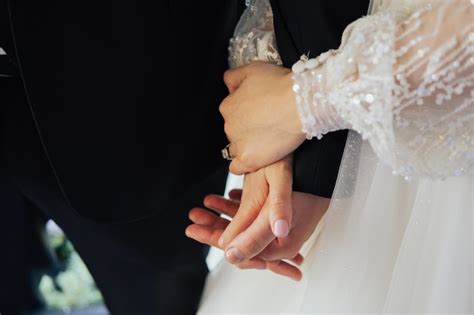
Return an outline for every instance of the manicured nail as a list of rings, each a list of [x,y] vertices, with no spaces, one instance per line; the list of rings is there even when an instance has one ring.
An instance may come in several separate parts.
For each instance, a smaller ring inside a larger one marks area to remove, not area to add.
[[[218,246],[221,248],[225,247],[224,246],[224,238],[225,237],[221,236],[218,241]]]
[[[236,248],[231,248],[226,251],[226,254],[225,254],[228,261],[233,264],[237,264],[241,262],[243,259],[243,257],[240,251]]]
[[[280,220],[282,219],[275,221],[273,228],[273,232],[276,237],[286,237],[289,233],[289,225],[287,221],[285,220]]]

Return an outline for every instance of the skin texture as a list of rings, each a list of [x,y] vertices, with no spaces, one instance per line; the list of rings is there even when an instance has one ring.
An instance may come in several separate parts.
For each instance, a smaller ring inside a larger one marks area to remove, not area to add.
[[[222,247],[228,249],[232,240],[244,231],[251,226],[262,210],[268,208],[269,214],[268,226],[272,229],[273,235],[282,239],[288,235],[291,223],[292,211],[291,199],[292,189],[292,157],[290,156],[284,159],[253,173],[248,173],[245,177],[243,192],[240,198],[240,205],[237,213],[223,234],[219,242]],[[285,226],[283,234],[278,228],[278,223],[280,227]],[[273,238],[272,239],[260,240],[263,242],[270,242]]]
[[[249,65],[233,69],[226,72],[224,80],[231,94],[220,104],[220,111],[225,121],[225,132],[230,143],[230,152],[235,157],[230,166],[230,171],[235,174],[242,174],[253,172],[282,159],[296,149],[305,139],[297,110],[295,96],[292,89],[293,83],[291,70],[265,62],[255,62]]]
[[[215,195],[208,195],[205,200],[205,206],[215,211],[215,212],[202,208],[193,208],[189,213],[189,218],[194,223],[187,227],[186,232],[187,236],[199,242],[224,250],[218,243],[218,242],[227,226],[229,225],[230,221],[217,215],[216,213],[225,215],[231,218],[236,214],[240,204],[235,200],[231,200]],[[302,256],[298,254],[287,261],[282,260],[266,261],[257,255],[250,259],[243,260],[238,263],[233,264],[240,269],[248,269],[269,270],[275,273],[297,281],[301,280],[302,274],[298,267],[304,260]],[[234,191],[232,195],[241,194],[241,191]]]
[[[193,208],[188,215],[193,222],[186,230],[187,236],[201,242],[224,250],[226,259],[231,263],[242,269],[266,269],[295,280],[301,280],[302,274],[298,267],[303,262],[303,258],[299,253],[301,248],[313,232],[329,205],[329,199],[292,191],[292,152],[305,140],[296,108],[291,70],[267,63],[256,62],[246,66],[227,71],[224,78],[230,94],[219,107],[225,121],[225,130],[230,142],[230,150],[235,159],[231,162],[230,171],[236,174],[246,174],[243,191],[239,190],[231,192],[229,200],[213,195],[207,196],[204,202],[206,207],[218,213],[233,217],[232,221],[227,220],[204,208]]]
[[[330,204],[329,199],[298,192],[292,192],[291,202],[293,210],[291,228],[287,238],[275,238],[269,224],[270,208],[263,208],[248,228],[231,241],[227,248],[234,248],[240,252],[240,260],[231,262],[241,269],[267,269],[297,281],[302,278],[302,272],[293,264],[300,265],[304,258],[299,254],[299,250],[311,235]],[[212,211],[201,208],[193,208],[188,215],[193,222],[186,230],[186,236],[208,245],[223,249],[218,242],[229,223],[229,221],[216,215]],[[237,199],[228,200],[219,196],[211,195],[206,197],[205,202],[206,207],[215,211],[232,217],[236,215],[240,205]],[[231,193],[231,198],[238,198],[243,192],[235,191]]]

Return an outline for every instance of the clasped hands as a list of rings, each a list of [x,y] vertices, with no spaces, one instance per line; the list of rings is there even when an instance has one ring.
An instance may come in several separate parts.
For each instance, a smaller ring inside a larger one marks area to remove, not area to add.
[[[257,62],[246,66],[227,71],[224,78],[230,94],[219,107],[225,121],[225,131],[230,143],[230,151],[235,157],[230,166],[231,173],[245,174],[243,190],[235,190],[230,193],[230,200],[214,195],[207,196],[204,201],[204,206],[213,211],[202,208],[195,208],[190,211],[189,217],[193,223],[186,230],[186,235],[198,241],[224,250],[226,259],[231,263],[242,269],[266,269],[295,280],[300,280],[302,276],[299,267],[304,260],[299,252],[302,246],[311,235],[329,205],[329,199],[303,193],[292,191],[293,163],[291,154],[304,140],[300,121],[297,113],[292,85],[291,73],[288,69],[267,63]],[[234,219],[228,220],[218,214],[224,214]]]

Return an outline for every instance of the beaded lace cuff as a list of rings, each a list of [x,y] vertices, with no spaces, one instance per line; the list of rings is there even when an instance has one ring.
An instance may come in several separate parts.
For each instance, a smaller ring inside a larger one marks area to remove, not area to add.
[[[328,97],[325,93],[324,84],[324,75],[315,70],[325,59],[324,54],[317,58],[309,60],[306,56],[303,56],[300,61],[294,64],[292,69],[294,74],[293,79],[294,81],[293,90],[296,94],[296,102],[298,107],[298,111],[303,127],[303,131],[306,135],[306,139],[310,140],[314,137],[321,139],[324,134],[337,130],[349,128],[348,124],[341,118],[336,109],[329,101]]]

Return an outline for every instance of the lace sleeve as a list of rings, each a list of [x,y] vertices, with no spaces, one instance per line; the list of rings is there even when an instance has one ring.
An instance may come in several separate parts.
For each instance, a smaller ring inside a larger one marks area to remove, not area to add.
[[[384,12],[365,17],[355,22],[346,29],[341,46],[338,50],[328,52],[314,59],[300,61],[293,66],[296,96],[299,112],[307,137],[320,137],[327,132],[347,128],[355,130],[368,140],[379,158],[390,165],[396,174],[402,174],[407,177],[418,176],[442,177],[472,173],[474,162],[474,55],[474,6],[471,0],[449,0],[434,8],[428,7],[418,11],[404,21],[398,22],[394,13]]]
[[[278,65],[282,65],[281,57],[278,52],[273,23],[273,12],[269,0],[247,0],[248,5],[235,29],[234,36],[230,41],[229,50],[229,64],[231,68],[249,64],[254,61],[263,61],[273,63]]]

